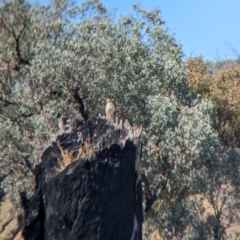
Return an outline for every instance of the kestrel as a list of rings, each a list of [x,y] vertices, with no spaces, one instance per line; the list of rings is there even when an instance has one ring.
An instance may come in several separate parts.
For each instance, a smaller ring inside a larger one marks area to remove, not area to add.
[[[112,100],[108,98],[107,101],[106,107],[105,110],[107,118],[112,118],[113,116],[113,115],[115,108],[114,104]]]
[[[65,129],[65,124],[64,119],[62,116],[58,118],[58,126],[61,133],[64,133]]]

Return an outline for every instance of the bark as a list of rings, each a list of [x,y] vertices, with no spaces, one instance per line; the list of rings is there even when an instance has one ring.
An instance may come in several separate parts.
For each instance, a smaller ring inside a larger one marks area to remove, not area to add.
[[[133,127],[126,121],[119,121],[115,119],[111,122],[104,119],[94,119],[96,120],[86,122],[78,120],[75,124],[76,128],[70,132],[65,132],[49,145],[45,149],[39,156],[32,160],[37,183],[34,195],[27,201],[22,201],[25,211],[25,217],[23,231],[23,235],[25,239],[38,240],[42,239],[51,240],[112,240],[142,240],[142,191],[140,167],[140,158],[141,148],[139,138],[141,132],[140,128]],[[59,161],[63,160],[68,155],[75,160],[59,173]],[[85,153],[78,159],[74,159],[81,149]]]

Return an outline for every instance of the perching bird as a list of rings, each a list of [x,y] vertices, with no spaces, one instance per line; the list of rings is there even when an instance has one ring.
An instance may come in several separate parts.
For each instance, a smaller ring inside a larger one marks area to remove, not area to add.
[[[60,133],[64,133],[65,131],[65,122],[63,117],[61,115],[58,119],[58,125]]]
[[[105,110],[107,118],[112,118],[113,116],[113,115],[115,108],[114,104],[112,100],[108,98],[107,101],[106,107]]]

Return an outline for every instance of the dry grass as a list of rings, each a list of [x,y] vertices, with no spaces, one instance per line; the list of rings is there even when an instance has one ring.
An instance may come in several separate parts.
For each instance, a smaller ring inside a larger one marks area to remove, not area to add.
[[[84,144],[84,145],[79,148],[79,149],[72,152],[71,152],[67,149],[63,149],[63,147],[58,143],[59,148],[61,152],[62,158],[60,159],[58,159],[59,167],[56,169],[58,173],[59,172],[63,171],[66,167],[75,161],[84,157],[88,156],[92,154],[96,151],[96,147],[92,145],[90,139],[88,139]]]
[[[2,230],[3,226],[6,222],[10,221],[11,217],[11,215],[10,211],[12,207],[12,205],[11,201],[7,199],[6,201],[5,199],[5,201],[1,203],[0,212],[0,233]]]
[[[23,239],[20,229],[17,218],[12,218],[11,210],[13,210],[13,206],[10,200],[8,199],[3,202],[2,203],[0,210],[0,239],[4,239],[23,240]],[[16,234],[17,232],[17,236]]]

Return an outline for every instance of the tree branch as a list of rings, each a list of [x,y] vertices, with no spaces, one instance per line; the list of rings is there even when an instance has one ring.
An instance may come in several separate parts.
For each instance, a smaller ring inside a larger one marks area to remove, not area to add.
[[[16,103],[9,101],[5,99],[3,99],[0,95],[0,104],[2,102],[6,104],[3,106],[12,105],[16,105]]]
[[[11,120],[14,122],[16,122],[16,120],[23,117],[23,118],[27,118],[33,116],[34,114],[33,113],[25,114],[24,113],[20,115],[13,119]]]
[[[24,25],[21,31],[20,32],[19,36],[17,36],[12,25],[12,32],[15,42],[16,46],[15,48],[18,59],[18,61],[16,68],[15,66],[15,70],[19,71],[19,67],[18,65],[21,64],[30,65],[29,61],[25,59],[21,56],[20,43],[21,38],[22,34],[26,27],[25,24]]]
[[[79,90],[79,88],[76,88],[72,90],[71,93],[74,99],[79,105],[79,112],[81,115],[84,121],[87,121],[88,119],[88,114],[86,110],[85,109],[84,101],[83,100],[85,99],[80,97],[78,92]]]
[[[144,183],[146,187],[147,193],[148,191],[148,196],[146,198],[146,204],[145,211],[147,214],[150,210],[152,206],[156,200],[157,199],[157,195],[156,194],[152,194],[150,189],[149,184],[145,175],[143,174],[142,173],[142,178]]]

